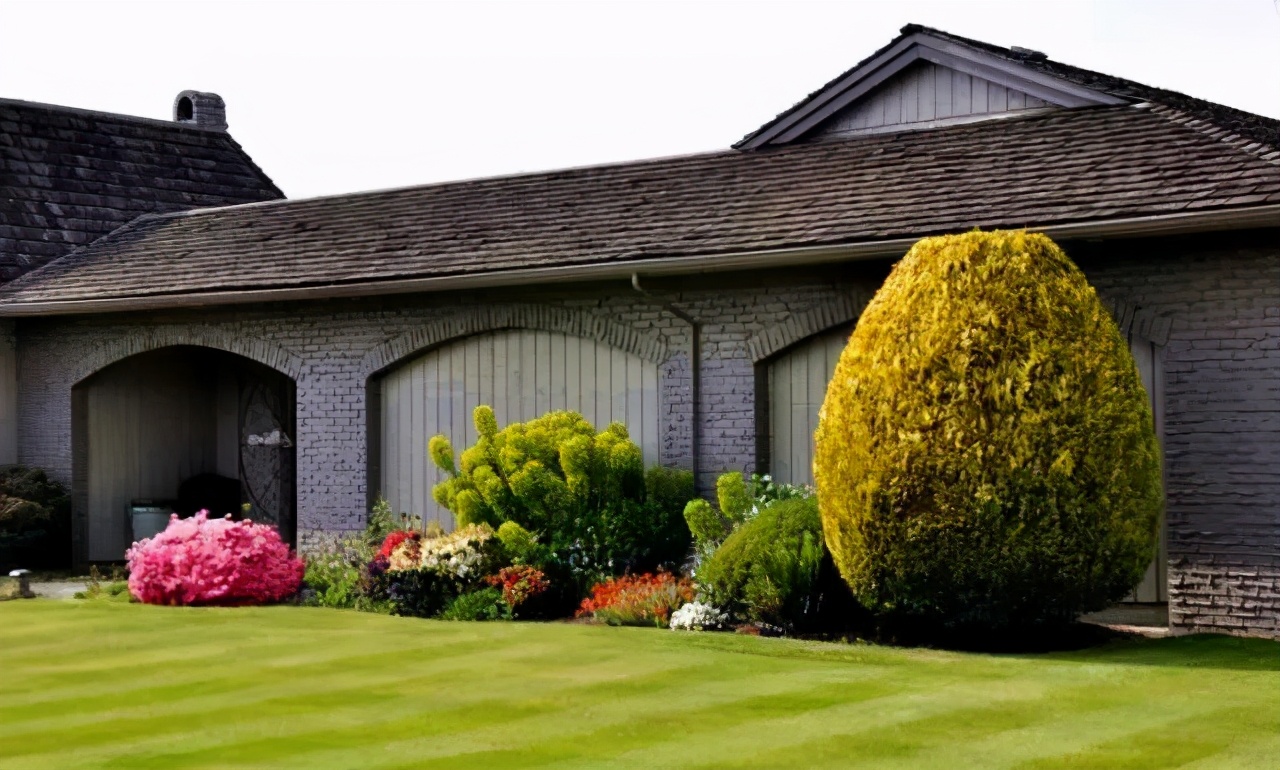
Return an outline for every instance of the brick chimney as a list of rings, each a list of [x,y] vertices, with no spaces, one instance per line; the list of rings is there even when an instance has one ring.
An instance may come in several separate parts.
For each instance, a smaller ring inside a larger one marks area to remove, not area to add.
[[[226,130],[225,104],[222,98],[215,93],[186,90],[176,96],[174,104],[174,121],[181,123],[193,124],[199,127],[220,130]]]

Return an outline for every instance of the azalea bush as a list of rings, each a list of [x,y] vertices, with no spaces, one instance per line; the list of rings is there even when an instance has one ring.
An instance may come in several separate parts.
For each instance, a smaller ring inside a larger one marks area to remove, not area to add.
[[[688,631],[723,630],[728,628],[730,624],[730,618],[728,614],[709,604],[697,600],[683,605],[670,616],[670,629]]]
[[[201,511],[192,518],[181,519],[175,513],[166,529],[152,538],[137,542],[127,552],[130,594],[141,602],[165,605],[244,605],[277,602],[298,593],[306,566],[281,539],[278,532],[268,525],[226,518],[208,519],[208,511]]]
[[[378,553],[387,553],[386,557],[379,556],[369,569],[380,581],[381,591],[391,603],[397,614],[424,617],[436,616],[459,597],[482,587],[487,577],[498,572],[503,565],[505,555],[501,542],[488,524],[471,524],[447,534],[390,533]]]
[[[687,602],[693,601],[695,592],[691,581],[666,572],[616,577],[599,583],[592,588],[591,595],[582,602],[577,613],[579,618],[589,618],[611,625],[647,625],[666,626],[673,612]]]

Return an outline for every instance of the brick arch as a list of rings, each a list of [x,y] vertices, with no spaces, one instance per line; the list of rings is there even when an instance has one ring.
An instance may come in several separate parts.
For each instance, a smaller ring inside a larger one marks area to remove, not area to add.
[[[300,379],[303,366],[302,359],[275,343],[256,338],[247,338],[231,332],[208,329],[194,329],[183,326],[163,326],[139,331],[124,338],[97,347],[86,357],[78,362],[73,372],[72,382],[77,383],[111,365],[134,355],[173,346],[189,346],[209,348],[235,354],[254,361],[286,375],[296,382]]]
[[[804,311],[794,313],[782,322],[759,331],[747,340],[747,348],[753,362],[758,363],[809,337],[841,325],[857,321],[870,298],[861,291],[855,291]]]
[[[1133,335],[1160,346],[1166,345],[1171,331],[1172,321],[1140,306],[1115,297],[1099,297],[1105,306],[1112,312],[1122,334],[1126,338]]]
[[[361,377],[366,378],[413,355],[458,338],[507,329],[531,329],[556,332],[599,341],[659,365],[667,359],[667,343],[656,334],[638,330],[612,320],[576,309],[526,304],[495,306],[474,306],[459,314],[431,321],[385,341],[367,353],[361,361]]]

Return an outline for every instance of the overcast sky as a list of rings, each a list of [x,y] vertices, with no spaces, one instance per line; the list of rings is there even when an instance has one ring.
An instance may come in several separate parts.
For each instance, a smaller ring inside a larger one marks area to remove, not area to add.
[[[71,2],[0,0],[0,96],[169,119],[175,94],[186,88],[215,91],[226,99],[231,133],[292,198],[489,175],[722,149],[887,42],[909,21],[1002,45],[1018,45],[1046,52],[1052,58],[1280,118],[1280,11],[1275,0],[849,0],[842,2],[480,2],[153,2]]]

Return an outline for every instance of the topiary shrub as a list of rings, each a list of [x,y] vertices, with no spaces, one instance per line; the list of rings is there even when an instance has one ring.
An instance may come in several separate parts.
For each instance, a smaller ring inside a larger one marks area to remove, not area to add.
[[[209,520],[205,510],[190,518],[181,519],[174,513],[167,528],[154,537],[137,542],[127,552],[129,573],[128,586],[133,597],[144,603],[168,605],[245,605],[277,602],[294,595],[301,585],[305,568],[303,561],[295,556],[273,527],[248,521],[232,521],[230,517]]]
[[[1147,397],[1125,340],[1079,269],[1045,236],[1020,232],[974,232],[962,235],[923,239],[900,261],[863,314],[836,368],[820,416],[814,466],[826,540],[855,597],[884,621],[929,629],[1033,628],[1061,624],[1122,597],[1138,582],[1152,557],[1163,500],[1159,451]]]
[[[763,623],[790,631],[830,630],[846,621],[850,608],[849,591],[841,580],[824,546],[821,521],[816,498],[782,500],[769,505],[737,528],[698,569],[697,582],[704,596],[715,606],[726,609],[736,618]]]

